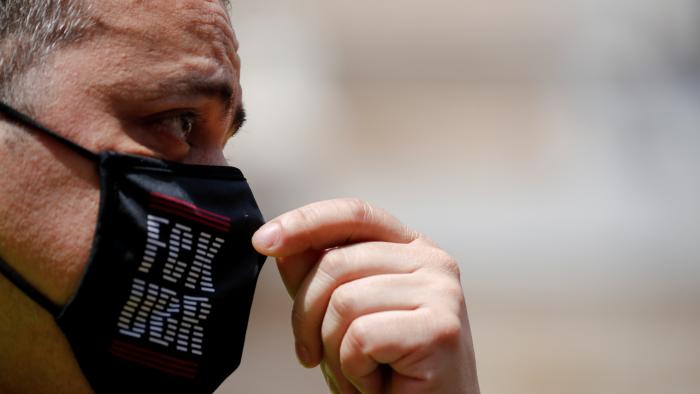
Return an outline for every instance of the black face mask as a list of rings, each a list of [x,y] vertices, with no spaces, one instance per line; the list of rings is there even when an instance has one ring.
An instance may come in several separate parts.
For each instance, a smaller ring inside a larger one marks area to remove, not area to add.
[[[14,271],[7,263],[0,259],[0,271],[20,289],[53,315],[70,344],[82,371],[96,392],[138,393],[143,392],[181,393],[211,393],[239,366],[256,281],[264,260],[251,246],[252,235],[264,222],[248,184],[239,170],[231,167],[188,165],[110,152],[95,154],[49,130],[1,102],[0,112],[20,124],[50,136],[97,165],[101,184],[101,203],[91,255],[79,287],[66,306],[57,306]]]

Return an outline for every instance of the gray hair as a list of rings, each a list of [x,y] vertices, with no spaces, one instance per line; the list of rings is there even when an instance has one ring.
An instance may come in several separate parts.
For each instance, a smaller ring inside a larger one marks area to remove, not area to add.
[[[89,16],[87,7],[82,0],[0,0],[0,99],[7,101],[23,101],[22,96],[17,86],[22,76],[30,69],[38,64],[59,47],[78,41],[90,31],[96,22]]]

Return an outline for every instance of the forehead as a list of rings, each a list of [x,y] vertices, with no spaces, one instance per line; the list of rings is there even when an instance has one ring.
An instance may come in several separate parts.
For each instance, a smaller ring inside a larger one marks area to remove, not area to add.
[[[184,76],[196,73],[200,76],[237,81],[240,73],[240,62],[237,54],[238,44],[226,9],[220,0],[88,0],[91,14],[96,20],[98,34],[92,44],[85,47],[91,51],[93,60],[89,68],[98,78],[93,78],[91,83],[97,86],[99,91],[119,89],[123,94],[132,90],[144,90],[156,81],[167,77]]]
[[[121,41],[125,44],[143,46],[152,51],[166,52],[170,51],[199,49],[203,51],[215,51],[217,55],[233,56],[239,47],[232,27],[228,13],[221,0],[90,0],[90,11],[96,18],[99,26],[104,33],[115,41]]]

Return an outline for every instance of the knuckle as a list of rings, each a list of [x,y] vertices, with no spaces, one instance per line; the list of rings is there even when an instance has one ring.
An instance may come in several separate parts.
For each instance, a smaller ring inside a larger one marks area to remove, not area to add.
[[[431,307],[437,308],[439,310],[454,313],[458,316],[464,315],[466,310],[466,300],[464,290],[459,280],[455,278],[442,275],[436,275],[434,274],[430,276],[429,282],[431,285],[432,300],[430,302]]]
[[[305,223],[311,219],[308,216],[308,207],[297,209],[290,212],[281,219],[286,219],[286,222],[299,223]]]
[[[416,230],[412,230],[415,237],[414,244],[419,244],[438,249],[439,247],[435,240],[427,236],[427,235]]]
[[[347,285],[343,285],[335,290],[331,296],[329,306],[339,319],[341,319],[346,316],[352,316],[356,308],[356,300],[351,289]]]
[[[440,301],[441,305],[457,305],[457,310],[461,310],[465,303],[465,298],[464,291],[459,281],[452,278],[444,278],[433,280],[434,289],[436,296]]]
[[[347,251],[342,248],[335,248],[337,249],[332,249],[326,252],[325,253],[319,265],[319,271],[326,276],[332,280],[335,280],[340,273],[343,272],[343,268],[347,261]]]
[[[464,299],[464,291],[461,284],[459,280],[455,278],[448,278],[444,281],[443,288],[444,293],[451,299]]]
[[[460,267],[457,261],[448,253],[441,249],[435,249],[433,252],[433,259],[439,267],[442,270],[447,273],[456,278],[461,278],[461,272]]]
[[[362,223],[370,221],[373,215],[374,210],[372,206],[364,200],[357,198],[349,198],[345,200],[345,204],[347,205],[350,215],[355,222]]]
[[[365,321],[361,319],[357,319],[351,324],[346,333],[346,339],[351,350],[355,352],[359,352],[362,354],[369,354],[368,344],[367,339],[370,333],[370,328]]]
[[[460,342],[464,328],[461,320],[458,316],[451,314],[445,314],[435,319],[435,324],[432,337],[432,341],[435,345],[449,347],[455,346]]]
[[[454,284],[449,290],[448,294],[457,304],[458,309],[460,312],[466,310],[466,300],[463,288],[458,284]]]

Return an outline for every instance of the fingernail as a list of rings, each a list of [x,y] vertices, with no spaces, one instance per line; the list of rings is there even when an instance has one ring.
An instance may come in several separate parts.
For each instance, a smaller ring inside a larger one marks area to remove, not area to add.
[[[296,351],[298,358],[302,365],[309,368],[311,363],[310,354],[307,348],[302,344],[298,342],[295,345]]]
[[[279,223],[268,223],[261,228],[254,234],[253,238],[253,242],[255,246],[266,251],[272,251],[279,241],[280,237],[281,229]]]

